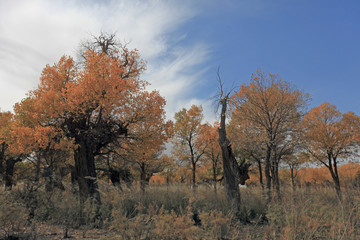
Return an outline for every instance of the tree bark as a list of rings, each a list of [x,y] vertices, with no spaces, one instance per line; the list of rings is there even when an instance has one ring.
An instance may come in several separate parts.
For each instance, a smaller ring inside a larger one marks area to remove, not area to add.
[[[94,156],[91,150],[87,145],[87,141],[83,140],[78,143],[78,148],[75,150],[74,155],[76,174],[78,184],[79,188],[80,198],[80,204],[83,205],[88,199],[97,206],[101,206],[101,201],[97,183],[95,165]]]
[[[332,159],[330,155],[329,158],[329,164],[328,168],[330,171],[334,184],[334,185],[337,195],[338,196],[340,200],[342,200],[342,196],[341,189],[340,181],[337,169],[337,163],[336,158],[334,158]],[[333,164],[330,163],[334,162],[333,163]]]
[[[291,176],[292,188],[295,193],[296,187],[295,182],[294,167],[290,167]]]
[[[193,147],[191,143],[191,140],[189,140],[188,143],[190,151],[191,156],[192,172],[192,186],[195,191],[196,185],[196,164],[194,151]]]
[[[145,188],[147,183],[146,178],[145,163],[142,162],[140,165],[140,188],[143,194],[144,192],[145,194]]]
[[[194,190],[196,187],[196,162],[195,164],[194,160],[192,160],[192,186]]]
[[[5,189],[7,190],[11,190],[13,185],[13,181],[14,167],[17,162],[21,161],[21,159],[19,158],[10,158],[6,160],[6,165],[4,177],[5,185]]]
[[[36,158],[34,159],[36,159],[35,166],[35,175],[34,182],[39,183],[40,179],[41,167],[41,159],[40,154],[37,154]]]
[[[259,182],[261,186],[262,190],[264,190],[263,178],[262,167],[261,161],[258,159],[256,159],[256,160],[258,164],[259,178]]]
[[[270,174],[271,168],[271,148],[269,145],[267,148],[265,162],[265,171],[266,183],[267,197],[266,201],[267,203],[270,202],[271,198],[271,178]]]
[[[275,157],[273,160],[274,161],[273,164],[273,171],[272,175],[273,179],[272,178],[273,182],[273,186],[275,191],[276,191],[277,197],[280,197],[280,182],[278,173],[278,169],[279,165],[278,166],[278,161]]]
[[[4,141],[0,146],[0,175],[3,176],[4,172],[4,167],[5,153],[6,145]]]
[[[216,196],[217,193],[217,176],[216,171],[217,165],[215,161],[213,161],[213,167],[212,165],[213,171],[213,176],[214,188],[214,192]]]
[[[222,107],[221,112],[221,118],[220,127],[218,128],[219,138],[218,140],[221,148],[223,161],[223,165],[225,184],[226,193],[227,199],[231,206],[234,210],[239,220],[246,222],[248,217],[241,215],[241,202],[239,186],[239,178],[238,165],[236,160],[233,154],[230,142],[226,135],[226,131],[225,127],[227,104],[227,98],[222,98],[220,103]]]

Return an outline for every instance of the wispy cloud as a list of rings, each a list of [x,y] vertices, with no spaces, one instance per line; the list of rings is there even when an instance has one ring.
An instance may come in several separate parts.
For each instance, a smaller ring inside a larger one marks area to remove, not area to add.
[[[188,106],[191,101],[194,87],[198,85],[205,68],[199,71],[199,67],[210,57],[209,47],[205,43],[194,42],[185,46],[181,41],[187,37],[185,32],[179,32],[179,27],[187,22],[198,13],[190,1],[168,1],[154,0],[142,1],[138,0],[130,1],[123,0],[113,1],[68,1],[52,0],[14,1],[6,0],[0,2],[0,106],[2,110],[11,110],[13,104],[24,98],[27,91],[33,89],[37,86],[42,68],[47,64],[53,64],[64,54],[75,56],[78,47],[81,40],[89,38],[89,34],[97,34],[101,31],[106,32],[115,32],[122,41],[129,43],[129,48],[138,48],[142,56],[148,63],[148,70],[143,77],[151,83],[151,89],[158,89],[168,102],[167,111],[170,118],[181,107]],[[199,104],[207,104],[198,98],[195,102]]]
[[[149,64],[148,70],[144,77],[152,82],[151,88],[159,90],[162,96],[164,96],[167,100],[167,116],[170,118],[174,116],[175,112],[183,107],[191,107],[190,101],[191,102],[198,105],[205,103],[204,100],[197,100],[195,103],[193,95],[195,89],[201,85],[201,77],[208,69],[204,67],[200,68],[198,67],[209,58],[210,51],[205,44],[199,44],[191,47],[183,48],[179,48],[171,52],[165,59],[159,58]]]

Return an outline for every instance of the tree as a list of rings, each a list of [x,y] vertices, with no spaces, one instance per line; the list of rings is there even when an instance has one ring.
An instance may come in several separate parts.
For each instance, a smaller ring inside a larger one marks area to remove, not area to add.
[[[165,149],[164,145],[168,139],[172,136],[172,121],[165,121],[165,114],[156,114],[152,115],[149,115],[140,123],[134,126],[135,137],[131,139],[127,145],[128,158],[139,167],[135,168],[139,171],[140,175],[140,186],[142,191],[145,192],[145,187],[148,183],[152,175],[161,171],[165,167],[165,163],[161,157],[161,152]]]
[[[340,161],[344,161],[348,157],[355,154],[359,141],[359,134],[360,118],[352,112],[342,114],[335,106],[325,102],[319,106],[311,109],[304,117],[302,122],[303,134],[303,141],[306,149],[310,156],[311,161],[323,164],[330,172],[337,194],[341,198],[340,178],[338,172],[338,165]]]
[[[184,108],[175,114],[174,134],[175,140],[175,146],[178,152],[182,154],[181,158],[185,161],[191,164],[192,174],[192,185],[194,189],[196,186],[196,171],[197,165],[205,152],[206,147],[203,142],[197,141],[200,133],[201,124],[202,118],[203,120],[202,107],[200,106],[192,105],[188,111]]]
[[[290,173],[291,183],[293,191],[297,190],[296,189],[296,185],[295,180],[297,176],[299,171],[300,171],[299,167],[306,161],[306,157],[303,153],[299,152],[293,154],[285,156],[283,160],[284,160],[285,164],[287,164],[290,170]]]
[[[249,177],[248,172],[249,165],[244,161],[238,163],[235,157],[233,152],[231,143],[227,137],[226,128],[226,120],[228,105],[230,99],[230,95],[231,91],[227,92],[224,91],[222,82],[219,71],[217,73],[219,84],[219,106],[221,107],[220,118],[220,124],[218,128],[218,132],[219,136],[218,141],[221,149],[226,192],[227,199],[230,204],[233,210],[234,208],[235,214],[240,221],[246,222],[248,221],[247,216],[242,214],[242,208],[240,195],[239,184],[244,184]]]
[[[5,185],[5,189],[11,190],[13,183],[14,167],[17,162],[21,161],[20,155],[15,154],[10,151],[9,145],[11,145],[13,141],[12,133],[13,115],[11,112],[0,112],[0,174],[4,181]]]
[[[177,169],[177,165],[176,167],[174,156],[172,155],[162,154],[161,159],[162,159],[163,167],[163,171],[161,171],[160,175],[164,177],[166,183],[168,187],[169,185],[169,184],[175,180],[175,176]]]
[[[35,99],[29,97],[24,99],[19,103],[15,103],[14,110],[15,114],[13,123],[11,129],[11,133],[13,138],[10,147],[11,152],[23,155],[25,159],[35,165],[34,178],[34,182],[39,182],[41,174],[41,167],[44,166],[44,171],[46,183],[46,189],[51,190],[55,185],[63,189],[61,181],[56,177],[60,175],[60,170],[66,166],[66,160],[68,160],[71,143],[64,135],[53,126],[41,124],[34,113],[37,111]]]
[[[201,143],[205,144],[206,148],[205,149],[205,153],[204,153],[207,161],[211,164],[212,175],[212,179],[214,186],[214,190],[216,194],[217,192],[217,183],[221,168],[220,167],[220,161],[221,151],[220,147],[218,143],[218,134],[217,130],[219,126],[219,123],[215,122],[214,125],[207,123],[201,126],[200,131],[200,135],[197,141],[198,141],[200,145]]]
[[[268,191],[268,197],[270,200],[271,190],[272,179],[276,189],[280,188],[277,174],[278,170],[278,162],[281,158],[281,151],[282,146],[287,146],[284,142],[295,128],[301,118],[303,109],[309,99],[308,95],[301,92],[287,82],[282,80],[279,76],[271,73],[266,74],[259,69],[252,75],[249,86],[244,84],[232,95],[231,107],[233,109],[232,118],[236,118],[243,119],[250,122],[255,127],[259,129],[263,132],[265,141],[265,167],[266,187]]]
[[[157,91],[149,92],[145,91],[147,82],[140,79],[140,75],[145,69],[144,64],[136,50],[131,51],[124,47],[120,49],[112,44],[113,48],[106,48],[104,52],[89,50],[85,51],[83,64],[77,67],[74,60],[70,57],[63,56],[58,63],[52,66],[47,65],[43,70],[38,88],[29,93],[29,98],[34,102],[35,112],[26,112],[30,118],[36,118],[40,126],[51,126],[73,142],[73,148],[77,180],[79,186],[80,202],[84,203],[89,198],[99,206],[101,202],[96,179],[95,157],[99,155],[103,149],[111,144],[121,141],[121,137],[125,137],[131,134],[133,125],[139,123],[149,115],[157,114],[163,115],[165,103]],[[100,44],[107,44],[106,39],[101,39]]]

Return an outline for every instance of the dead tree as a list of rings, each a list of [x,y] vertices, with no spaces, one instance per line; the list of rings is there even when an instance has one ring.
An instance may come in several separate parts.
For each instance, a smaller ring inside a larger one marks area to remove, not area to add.
[[[249,178],[248,173],[248,169],[250,165],[244,162],[238,164],[233,152],[231,144],[226,134],[226,117],[227,109],[229,98],[231,91],[224,93],[223,88],[223,84],[218,70],[218,79],[220,87],[219,99],[219,107],[221,107],[220,124],[219,129],[218,127],[219,138],[218,140],[222,151],[223,167],[227,200],[231,205],[240,221],[244,222],[248,221],[246,214],[242,210],[241,198],[240,197],[239,183],[244,184],[245,180]]]

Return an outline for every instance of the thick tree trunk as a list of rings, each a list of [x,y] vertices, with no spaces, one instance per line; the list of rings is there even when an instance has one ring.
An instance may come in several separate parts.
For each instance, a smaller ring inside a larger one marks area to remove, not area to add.
[[[221,148],[222,150],[223,162],[224,176],[227,199],[231,202],[232,206],[236,211],[240,212],[241,208],[241,204],[240,193],[238,184],[239,184],[238,178],[236,173],[237,171],[236,167],[237,167],[234,162],[236,161],[233,156],[231,146],[227,145],[230,143],[226,141],[222,144]]]
[[[78,145],[78,148],[74,151],[74,155],[76,174],[78,184],[79,188],[80,200],[80,204],[83,205],[86,201],[86,200],[90,199],[91,203],[96,206],[100,206],[101,204],[100,194],[99,194],[96,175],[94,156],[92,153],[91,149],[89,149],[85,141],[81,141]]]
[[[11,190],[13,185],[13,179],[14,171],[14,167],[17,162],[21,161],[21,159],[19,158],[10,158],[6,160],[6,167],[4,177],[5,185],[5,189],[7,190]]]
[[[279,196],[280,198],[280,182],[278,173],[278,169],[279,165],[278,166],[278,161],[275,157],[273,165],[273,178],[274,188],[276,192],[278,198]]]
[[[239,219],[240,220],[246,222],[248,218],[241,213],[241,202],[239,186],[239,174],[238,165],[236,160],[233,154],[230,142],[227,138],[226,133],[225,125],[227,105],[227,99],[222,98],[221,101],[222,108],[221,111],[221,118],[220,127],[218,128],[219,138],[218,140],[221,148],[223,161],[223,169],[224,173],[225,185],[227,199]]]

